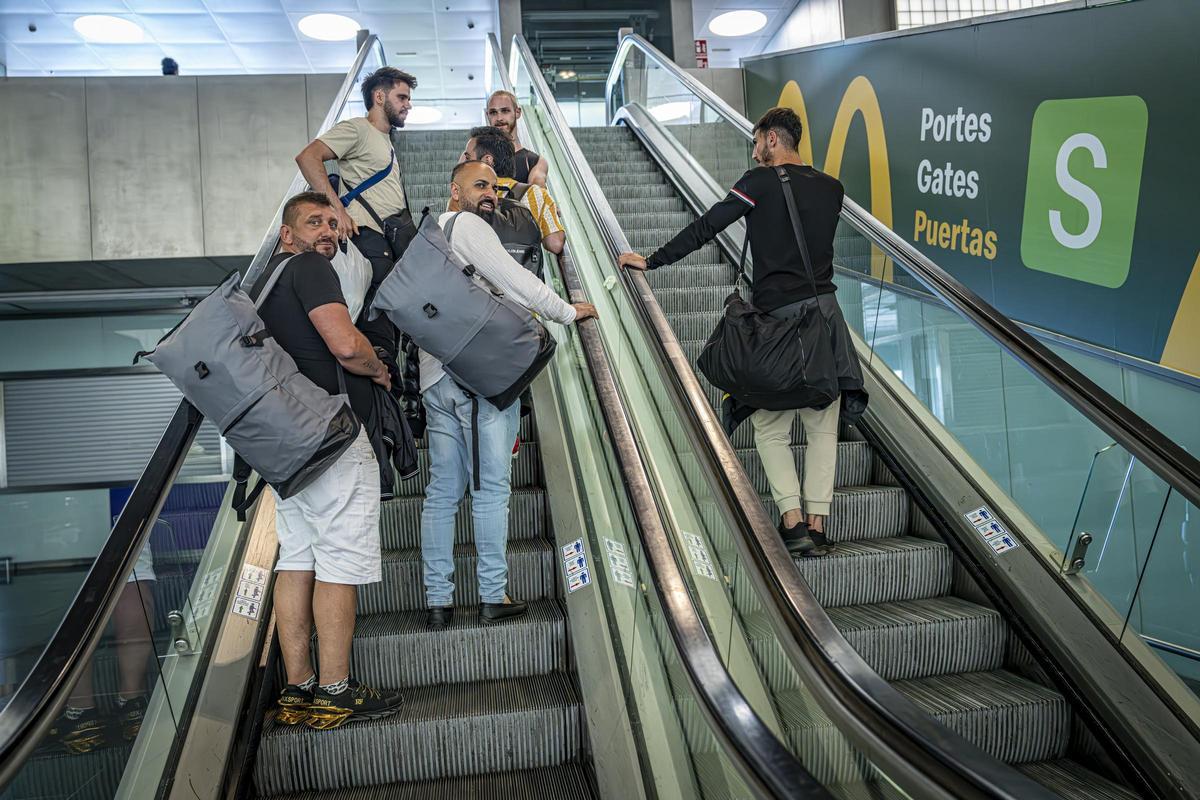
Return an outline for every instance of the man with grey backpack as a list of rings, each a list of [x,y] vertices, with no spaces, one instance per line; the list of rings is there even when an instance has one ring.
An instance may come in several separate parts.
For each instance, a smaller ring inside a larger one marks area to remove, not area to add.
[[[528,605],[507,593],[507,547],[512,446],[520,421],[519,396],[552,356],[555,344],[538,317],[566,325],[596,316],[594,307],[586,303],[568,304],[518,262],[505,249],[489,220],[499,206],[497,173],[483,161],[458,163],[451,175],[451,197],[462,211],[421,218],[416,237],[380,290],[370,312],[384,313],[420,346],[420,388],[427,415],[426,435],[432,471],[422,513],[421,537],[428,628],[441,629],[450,623],[453,613],[454,530],[459,503],[469,486],[472,500],[481,622],[491,624],[524,615]]]
[[[401,701],[398,693],[384,693],[361,684],[349,676],[350,649],[355,626],[357,586],[382,580],[380,533],[380,473],[367,431],[361,425],[356,438],[337,460],[297,495],[276,500],[276,522],[279,545],[274,601],[279,637],[288,682],[279,699],[277,721],[323,729],[337,727],[348,721],[377,718],[397,711]],[[271,259],[265,276],[281,271],[258,313],[275,340],[295,361],[299,371],[332,395],[344,393],[360,423],[369,417],[373,405],[372,382],[390,389],[389,372],[365,336],[352,323],[337,275],[330,262],[338,237],[338,215],[323,193],[305,192],[292,197],[285,205],[280,236],[282,251]],[[317,629],[320,675],[314,673],[310,653],[313,624]]]
[[[646,259],[634,252],[621,255],[619,265],[644,271],[674,263],[715,238],[725,228],[744,217],[753,264],[753,306],[742,302],[736,293],[727,301],[726,320],[733,310],[741,322],[727,329],[747,331],[747,322],[789,331],[800,357],[786,362],[773,353],[773,367],[755,360],[748,348],[730,348],[706,363],[712,344],[720,345],[721,327],[710,339],[698,363],[708,378],[731,396],[734,423],[749,416],[755,432],[755,442],[780,516],[779,531],[791,554],[812,557],[825,555],[832,546],[825,531],[833,500],[839,418],[852,423],[864,412],[867,400],[855,350],[835,295],[833,276],[834,240],[844,196],[840,181],[801,162],[798,149],[802,134],[802,122],[793,110],[779,107],[768,110],[754,127],[754,158],[761,166],[746,172],[723,199]],[[791,448],[793,422],[798,414],[805,433],[803,487]],[[705,367],[714,362],[725,371],[751,379],[721,385]],[[817,375],[803,376],[805,353],[826,353]],[[794,392],[762,391],[748,401],[750,384],[777,387],[787,384],[798,389]],[[784,326],[772,321],[794,320],[796,327]],[[818,383],[828,388],[823,392],[810,391]],[[811,342],[804,339],[805,330],[814,334]]]

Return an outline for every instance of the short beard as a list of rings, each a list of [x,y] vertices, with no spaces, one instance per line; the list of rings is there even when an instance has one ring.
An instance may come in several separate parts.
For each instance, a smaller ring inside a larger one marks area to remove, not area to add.
[[[461,210],[466,211],[482,218],[490,225],[494,218],[495,210],[489,211],[481,211],[479,204],[470,204],[465,201],[460,201],[460,206]]]
[[[386,117],[390,125],[394,128],[405,128],[405,119],[399,115],[399,113],[389,101],[385,101],[383,108]]]

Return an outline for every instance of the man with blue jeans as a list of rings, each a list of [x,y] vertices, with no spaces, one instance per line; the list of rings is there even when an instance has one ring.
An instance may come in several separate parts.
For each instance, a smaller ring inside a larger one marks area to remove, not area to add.
[[[467,488],[471,488],[481,620],[489,624],[524,615],[528,605],[507,593],[507,548],[512,444],[518,433],[520,406],[516,403],[501,411],[483,398],[472,398],[445,373],[439,361],[424,351],[420,356],[421,392],[427,415],[426,433],[432,470],[422,513],[422,554],[429,627],[437,630],[449,624],[453,613],[454,529],[459,502]],[[594,307],[586,303],[568,304],[509,255],[490,224],[498,204],[498,178],[489,164],[468,160],[456,166],[451,177],[451,196],[463,213],[446,212],[438,220],[444,230],[451,219],[455,220],[449,244],[457,257],[475,267],[477,279],[487,287],[504,294],[544,318],[566,324],[596,316]],[[478,481],[473,481],[473,444],[478,444]]]

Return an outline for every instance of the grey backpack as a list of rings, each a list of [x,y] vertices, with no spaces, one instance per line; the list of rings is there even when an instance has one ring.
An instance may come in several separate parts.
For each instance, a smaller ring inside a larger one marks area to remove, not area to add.
[[[395,326],[442,363],[445,372],[469,394],[486,400],[502,410],[512,405],[552,358],[557,344],[546,328],[525,308],[500,292],[489,290],[475,278],[475,266],[462,263],[447,243],[458,215],[448,223],[445,233],[425,208],[416,235],[388,277],[381,283],[369,312],[371,320],[385,313]]]
[[[155,364],[194,406],[215,425],[243,463],[235,466],[236,489],[233,503],[240,517],[262,490],[264,481],[274,487],[282,499],[290,498],[311,483],[342,455],[359,433],[359,422],[350,407],[340,367],[338,371],[340,394],[332,395],[300,373],[292,357],[273,339],[257,311],[276,284],[290,259],[277,265],[254,302],[240,287],[240,275],[232,274],[159,341],[153,350],[136,353],[133,363],[144,357]],[[247,498],[249,467],[258,472],[262,479]]]

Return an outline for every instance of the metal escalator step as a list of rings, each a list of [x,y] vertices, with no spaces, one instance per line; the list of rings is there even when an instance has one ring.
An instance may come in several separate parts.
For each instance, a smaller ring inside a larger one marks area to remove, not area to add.
[[[865,442],[840,442],[838,445],[835,478],[835,487],[860,486],[869,483],[872,463],[872,451]],[[768,481],[756,448],[740,448],[736,451],[739,460],[756,490],[761,494],[769,491]],[[792,451],[798,471],[802,474],[805,454],[808,450],[806,445],[792,445]]]
[[[384,551],[381,582],[358,587],[358,613],[363,615],[421,609],[425,607],[420,549]],[[531,600],[555,596],[557,573],[552,544],[544,539],[509,540],[507,553],[509,593],[521,600]],[[473,605],[479,603],[476,570],[477,560],[474,545],[457,545],[454,549],[455,570],[453,576],[456,587],[454,598],[457,605]]]
[[[2,796],[8,800],[111,800],[119,786],[134,744],[119,741],[112,746],[99,748],[87,753],[77,754],[61,750],[57,752],[35,751],[6,788]]]
[[[949,673],[997,670],[1003,665],[1007,626],[995,610],[954,597],[939,597],[892,603],[842,607],[829,609],[829,616],[851,645],[880,676],[887,680],[903,680]]]
[[[455,800],[494,800],[498,798],[517,800],[595,800],[596,794],[586,768],[579,763],[569,763],[553,767],[478,775],[446,779],[328,791],[317,791],[277,796],[271,800],[426,800],[437,797]]]
[[[655,183],[628,183],[617,186],[604,187],[604,194],[609,200],[618,199],[671,198],[678,199],[677,191],[673,186],[660,182]]]
[[[388,718],[347,724],[338,729],[319,731],[302,726],[283,726],[270,719],[265,723],[254,775],[257,792],[268,795],[309,790],[323,790],[489,774],[493,772],[552,767],[574,761],[582,747],[582,709],[570,676],[560,672],[533,677],[424,687],[405,693],[405,706],[396,714]]]
[[[734,285],[731,279],[727,284],[715,286],[698,286],[674,289],[655,289],[655,298],[666,315],[709,310],[719,311],[724,308],[725,300],[734,289]]]
[[[380,518],[382,547],[385,551],[420,547],[421,515],[424,497],[399,497],[382,504]],[[547,532],[546,491],[538,486],[514,490],[509,499],[509,540],[545,538]],[[471,514],[471,499],[467,496],[460,504],[456,519],[455,544],[464,544],[474,541],[474,523]]]
[[[610,189],[618,189],[624,186],[666,185],[666,178],[658,171],[635,170],[603,173],[596,176],[600,186],[607,194]]]
[[[644,229],[673,229],[677,231],[687,226],[695,219],[695,215],[687,211],[674,211],[626,216],[621,222],[623,229],[628,233]]]
[[[667,314],[668,320],[678,339],[682,341],[687,340],[697,340],[706,341],[713,331],[722,314],[722,307],[683,313]]]
[[[1018,769],[1029,777],[1051,790],[1066,800],[1135,800],[1140,796],[1125,787],[1113,782],[1069,759],[1060,759],[1052,761],[1038,762],[1020,765]]]
[[[610,148],[609,149],[589,148],[586,155],[590,167],[595,175],[599,178],[605,175],[630,173],[636,171],[646,172],[659,171],[657,166],[645,152],[635,147]]]
[[[898,487],[876,486],[840,486],[835,488],[827,532],[831,541],[835,543],[850,543],[858,541],[877,540],[904,536],[909,532],[911,508],[907,495]],[[760,494],[760,499],[769,516],[778,521],[778,510],[769,494]]]
[[[626,199],[618,199],[609,197],[610,205],[619,218],[629,215],[637,214],[684,211],[688,209],[683,201],[677,197]]]
[[[646,272],[647,281],[655,292],[666,289],[686,289],[694,287],[727,286],[735,279],[735,268],[727,263],[714,263],[712,264],[677,265],[666,268]],[[695,352],[698,356],[699,349]]]
[[[890,538],[843,542],[823,558],[794,558],[798,569],[809,585],[819,603],[827,609],[840,606],[882,603],[939,596],[949,591],[952,575],[952,556],[945,544],[913,537],[902,536]]]
[[[535,442],[522,442],[518,455],[512,462],[511,485],[514,489],[525,488],[539,485],[541,481],[541,460],[539,444]],[[430,456],[427,448],[420,448],[418,452],[419,475],[407,481],[402,482],[398,487],[398,494],[409,496],[422,494],[430,479]]]
[[[892,685],[926,712],[994,757],[1008,763],[1022,763],[1062,758],[1068,745],[1071,709],[1064,697],[1053,690],[1006,671],[997,670],[936,676],[896,682]]]
[[[399,688],[517,678],[569,670],[563,609],[555,599],[530,601],[528,615],[501,625],[485,625],[479,621],[477,606],[456,608],[452,623],[444,630],[432,631],[425,627],[425,610],[362,616],[357,620],[352,648],[352,663],[355,676],[371,686]]]

